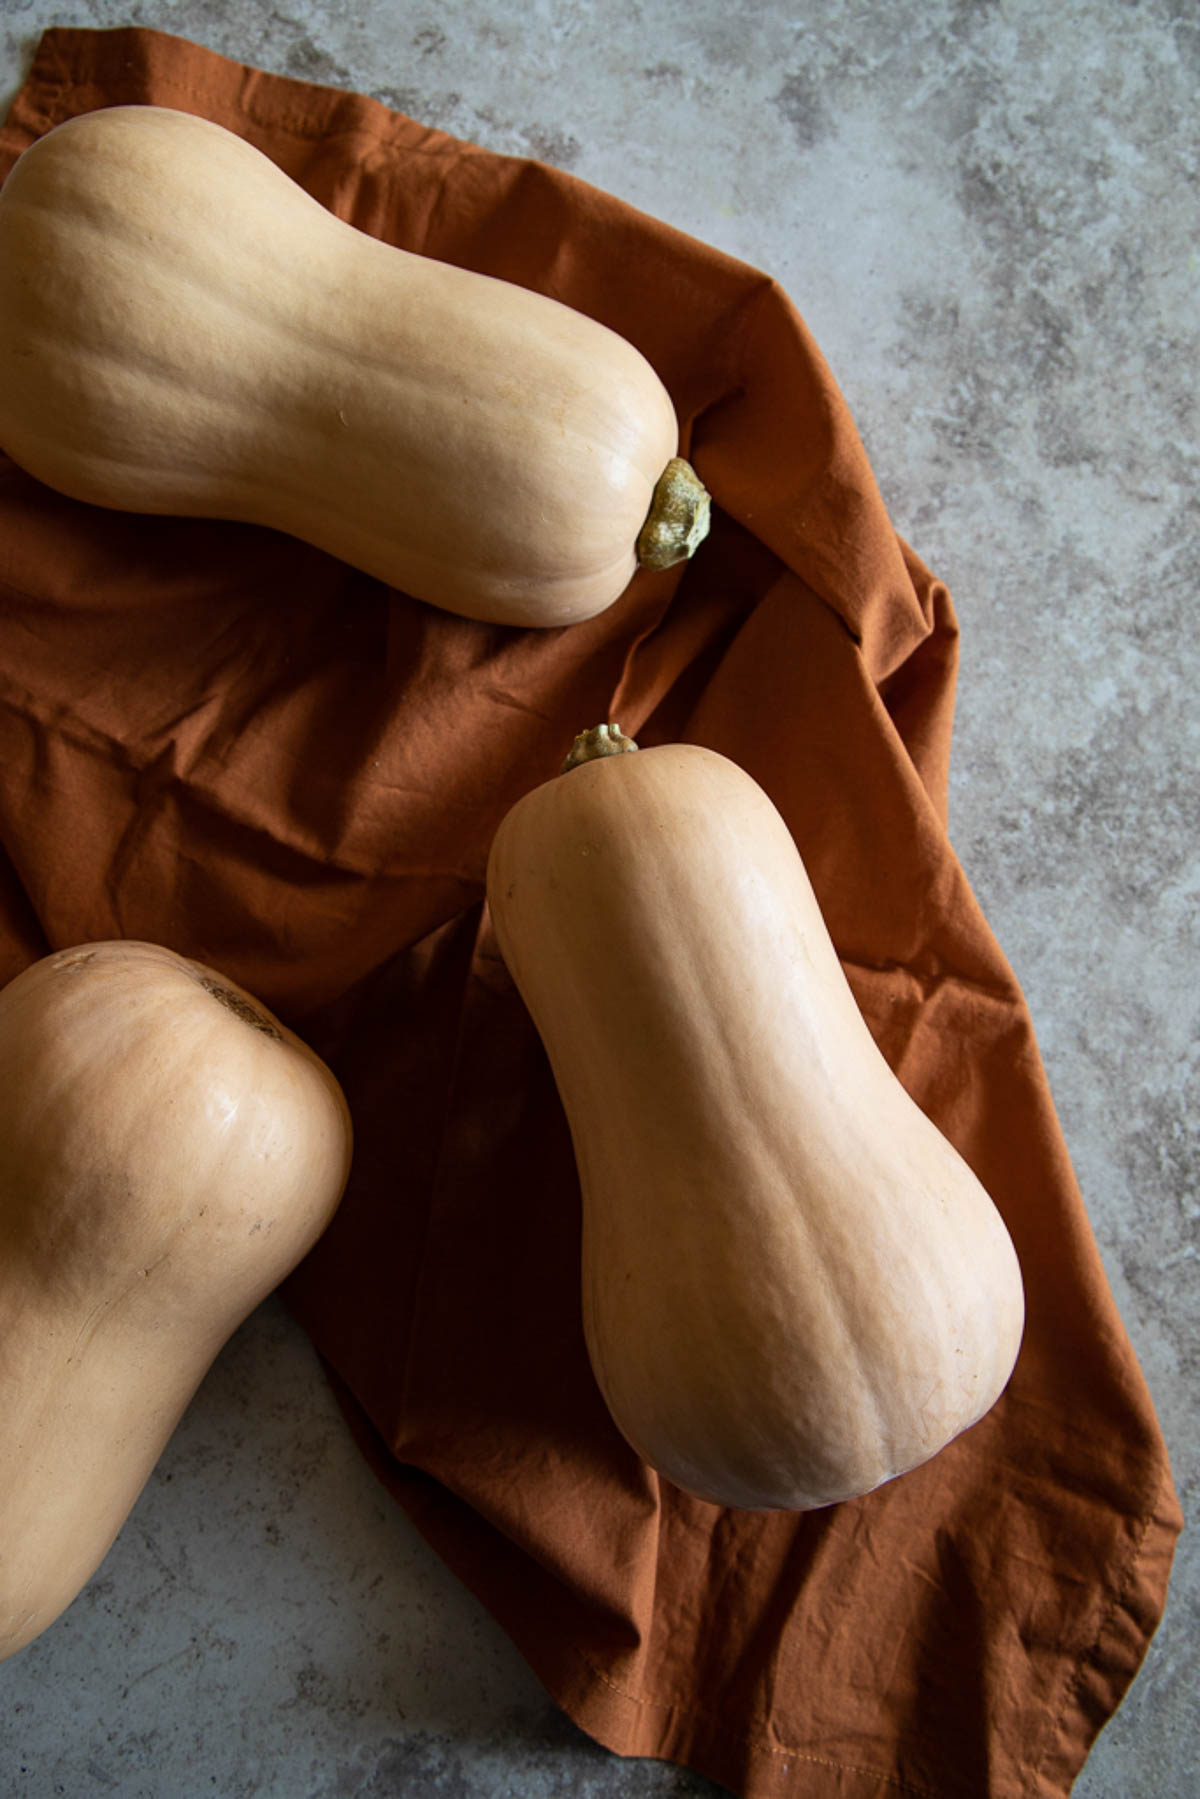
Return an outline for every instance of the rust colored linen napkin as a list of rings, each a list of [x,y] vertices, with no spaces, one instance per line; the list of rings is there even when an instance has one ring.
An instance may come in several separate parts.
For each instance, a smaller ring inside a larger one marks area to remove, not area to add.
[[[1155,1411],[1111,1296],[1061,1137],[1024,1001],[948,843],[945,811],[957,637],[951,598],[892,529],[844,400],[791,302],[769,278],[557,171],[458,142],[362,97],[259,72],[162,32],[50,29],[0,136],[0,176],[29,142],[68,115],[115,103],[156,103],[201,113],[251,140],[345,220],[391,242],[551,293],[630,338],[672,391],[687,453],[716,499],[713,535],[687,570],[640,574],[610,612],[567,630],[523,632],[442,615],[295,541],[249,526],[107,513],[57,496],[0,458],[0,981],[52,948],[112,936],[149,937],[217,965],[261,995],[326,1056],[344,1083],[358,1133],[352,1182],[335,1225],[285,1288],[379,1477],[439,1553],[501,1622],[566,1713],[616,1752],[677,1759],[752,1799],[865,1799],[886,1790],[946,1799],[1064,1794],[1134,1675],[1162,1611],[1180,1515]],[[685,1498],[641,1464],[612,1427],[590,1373],[580,1327],[578,1193],[567,1130],[538,1040],[499,958],[481,894],[487,847],[507,806],[553,772],[576,731],[608,717],[645,743],[688,738],[730,755],[764,786],[793,830],[863,1013],[901,1079],[973,1165],[1008,1222],[1028,1286],[1028,1331],[1011,1387],[988,1416],[927,1465],[863,1500],[807,1515],[738,1514]]]

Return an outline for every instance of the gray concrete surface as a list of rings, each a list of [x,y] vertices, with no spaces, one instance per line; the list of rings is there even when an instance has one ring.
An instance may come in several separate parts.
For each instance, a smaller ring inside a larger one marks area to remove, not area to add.
[[[897,526],[952,588],[963,624],[963,658],[952,791],[952,837],[1028,999],[1111,1282],[1156,1398],[1188,1516],[1196,1507],[1198,1370],[1196,1080],[1200,1009],[1197,652],[1198,108],[1200,20],[1179,0],[930,0],[920,8],[857,0],[733,8],[717,0],[650,0],[618,9],[569,0],[361,0],[336,18],[309,4],[200,0],[158,5],[5,0],[0,74],[6,104],[45,24],[154,24],[266,68],[361,90],[476,143],[558,164],[778,276],[806,317],[851,403]],[[221,1355],[107,1562],[69,1614],[0,1674],[0,1794],[270,1796],[274,1799],[699,1795],[717,1790],[679,1769],[610,1757],[562,1721],[502,1635],[385,1501],[348,1439],[306,1341],[270,1301]],[[1166,1616],[1140,1676],[1075,1787],[1080,1799],[1186,1799],[1200,1792],[1197,1553],[1185,1532]]]

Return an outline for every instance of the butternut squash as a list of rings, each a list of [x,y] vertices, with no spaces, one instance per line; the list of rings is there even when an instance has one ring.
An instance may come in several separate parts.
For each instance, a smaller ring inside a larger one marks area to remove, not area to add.
[[[236,1327],[297,1263],[328,1223],[343,1191],[351,1153],[350,1119],[338,1083],[319,1058],[263,1006],[226,978],[161,946],[130,941],[91,944],[52,955],[26,969],[0,993],[0,1660],[36,1638],[67,1607],[102,1561],[205,1372]]]
[[[500,949],[544,1042],[572,1133],[582,1193],[582,1312],[593,1370],[616,1424],[643,1459],[681,1489],[715,1503],[754,1509],[807,1509],[862,1495],[924,1462],[984,1414],[1005,1387],[1019,1349],[1025,1308],[1015,1249],[995,1206],[961,1156],[913,1101],[883,1058],[853,998],[791,834],[763,790],[734,763],[702,747],[677,743],[643,749],[605,725],[581,738],[563,773],[518,800],[496,833],[486,877],[489,907]]]
[[[108,508],[245,520],[298,536],[395,587],[452,612],[513,625],[559,626],[595,615],[623,593],[639,563],[662,568],[689,555],[708,528],[708,495],[678,452],[678,422],[667,390],[644,356],[618,334],[552,298],[385,244],[339,220],[249,143],[210,121],[168,108],[119,105],[56,126],[20,156],[0,194],[0,446],[23,468],[61,493]]]

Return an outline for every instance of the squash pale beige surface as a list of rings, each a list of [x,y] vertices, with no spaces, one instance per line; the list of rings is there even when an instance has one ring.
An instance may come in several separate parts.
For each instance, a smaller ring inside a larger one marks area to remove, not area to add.
[[[284,530],[421,599],[468,616],[520,625],[565,625],[607,608],[629,584],[658,485],[678,449],[678,424],[668,392],[644,356],[616,333],[547,296],[386,245],[336,218],[251,145],[212,122],[166,108],[127,105],[85,114],[58,126],[23,153],[0,193],[0,445],[24,468],[62,493],[109,508],[239,519]],[[678,560],[690,553],[707,521],[707,497],[699,487],[679,528]]]
[[[1012,1371],[1023,1328],[1023,1290],[1015,1253],[998,1211],[968,1166],[904,1090],[878,1050],[849,989],[791,835],[765,793],[733,763],[698,746],[670,745],[583,761],[518,801],[498,831],[488,871],[488,897],[501,950],[544,1041],[572,1131],[583,1196],[582,1300],[587,1341],[597,1380],[618,1426],[647,1462],[695,1496],[745,1508],[810,1508],[862,1494],[928,1459],[993,1405]]]
[[[50,955],[21,974],[0,995],[0,1660],[41,1633],[73,1599],[104,1557],[204,1373],[235,1328],[297,1263],[328,1223],[344,1189],[352,1146],[349,1117],[339,1086],[321,1060],[252,998],[212,971],[154,945],[120,941]]]

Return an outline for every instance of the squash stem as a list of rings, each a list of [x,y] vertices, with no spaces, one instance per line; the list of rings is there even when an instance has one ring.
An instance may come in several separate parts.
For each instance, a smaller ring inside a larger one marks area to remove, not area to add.
[[[689,463],[684,458],[674,457],[667,464],[655,487],[650,510],[637,539],[636,552],[639,566],[655,570],[666,569],[690,558],[708,533],[711,521],[711,497]]]
[[[580,765],[608,756],[636,751],[639,747],[635,741],[623,733],[618,723],[603,723],[578,735],[559,769],[562,774]]]

